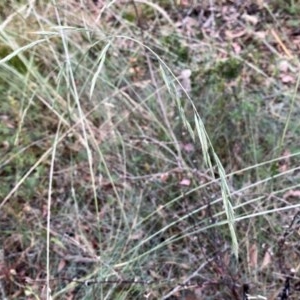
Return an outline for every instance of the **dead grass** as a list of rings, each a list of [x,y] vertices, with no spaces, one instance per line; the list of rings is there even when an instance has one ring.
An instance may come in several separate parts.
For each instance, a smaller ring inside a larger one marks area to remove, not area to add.
[[[297,35],[293,35],[294,17],[285,5],[267,6],[236,5],[215,3],[217,10],[211,10],[211,3],[190,7],[163,1],[160,5],[141,1],[121,3],[117,2],[70,1],[53,4],[48,3],[14,3],[5,7],[0,33],[0,89],[3,98],[0,105],[0,146],[3,154],[0,159],[1,188],[0,219],[1,238],[0,265],[0,296],[5,299],[276,299],[298,299],[298,245],[299,154],[298,81]],[[290,295],[286,298],[284,294],[287,287]],[[196,21],[200,15],[201,28]]]

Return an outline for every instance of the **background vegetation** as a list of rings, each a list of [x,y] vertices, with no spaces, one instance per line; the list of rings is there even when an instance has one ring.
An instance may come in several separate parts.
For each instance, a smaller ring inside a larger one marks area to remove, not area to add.
[[[299,156],[300,152],[299,131],[299,2],[295,1],[146,1],[70,1],[8,1],[0,4],[1,17],[0,34],[0,177],[0,296],[4,299],[299,299]]]

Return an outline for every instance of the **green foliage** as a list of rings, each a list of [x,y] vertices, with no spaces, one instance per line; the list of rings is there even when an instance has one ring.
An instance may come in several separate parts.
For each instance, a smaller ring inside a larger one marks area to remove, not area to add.
[[[276,9],[282,10],[285,13],[289,14],[293,16],[297,16],[299,14],[300,10],[300,2],[297,0],[283,1],[285,0],[277,0],[269,4],[271,4]]]
[[[232,57],[225,60],[219,61],[213,64],[210,68],[205,71],[204,76],[205,80],[209,83],[217,83],[220,89],[221,85],[220,81],[221,79],[221,82],[225,81],[224,84],[228,81],[237,79],[239,76],[242,70],[243,65],[242,64],[238,59]]]
[[[14,56],[13,58],[8,61],[8,64],[13,67],[19,72],[24,75],[27,71],[27,67],[26,66],[18,56]],[[13,52],[8,46],[1,44],[0,45],[0,59],[1,59],[7,56]]]
[[[185,62],[185,63],[189,61],[190,57],[189,56],[189,51],[188,47],[182,44],[179,37],[175,34],[171,34],[163,38],[163,44],[166,48],[168,50],[174,54],[175,56],[176,54],[176,61]]]
[[[227,80],[233,80],[237,78],[239,76],[242,69],[242,63],[238,60],[234,58],[229,58],[228,60],[222,61],[216,64],[215,71],[221,78],[223,78]]]

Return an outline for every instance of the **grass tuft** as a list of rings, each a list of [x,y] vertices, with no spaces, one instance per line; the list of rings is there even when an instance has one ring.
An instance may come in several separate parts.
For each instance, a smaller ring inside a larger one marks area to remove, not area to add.
[[[294,15],[298,5],[276,2],[269,6],[204,1],[199,7],[167,0],[156,3],[149,1],[68,1],[64,2],[22,1],[1,5],[0,48],[0,88],[2,100],[0,104],[0,172],[2,183],[0,190],[0,299],[298,299],[297,281],[299,269],[298,241],[299,197],[299,116],[298,94],[299,78]]]

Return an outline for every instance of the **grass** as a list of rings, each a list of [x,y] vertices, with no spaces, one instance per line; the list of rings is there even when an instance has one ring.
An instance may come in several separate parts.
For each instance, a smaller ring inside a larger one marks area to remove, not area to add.
[[[221,15],[216,14],[215,32],[219,32],[221,24],[228,26],[223,40],[204,30],[179,27],[176,20],[185,15],[184,8],[170,1],[155,4],[144,1],[129,2],[125,5],[111,1],[98,8],[92,3],[69,1],[65,3],[12,3],[4,7],[0,32],[0,87],[2,98],[0,105],[0,142],[1,148],[0,171],[2,182],[0,190],[1,250],[0,292],[3,299],[198,299],[241,299],[245,290],[255,299],[275,299],[283,290],[287,281],[291,281],[291,300],[300,297],[296,288],[299,264],[297,215],[299,193],[298,88],[297,59],[283,26],[294,18],[279,1],[276,7],[259,7],[255,14],[266,21],[259,30],[264,33],[269,25],[277,29],[264,40],[255,35],[257,29],[250,19],[244,23],[249,35],[230,40],[231,23],[226,23]],[[291,268],[296,273],[290,278]]]

